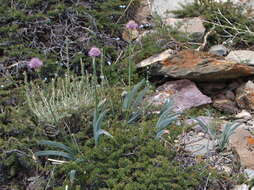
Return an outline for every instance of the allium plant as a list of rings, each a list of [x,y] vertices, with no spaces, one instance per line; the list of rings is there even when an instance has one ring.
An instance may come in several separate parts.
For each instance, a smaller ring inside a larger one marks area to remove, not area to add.
[[[38,58],[32,58],[28,63],[28,67],[31,69],[36,69],[40,68],[43,64],[43,62]]]
[[[100,49],[96,47],[92,47],[88,53],[89,56],[92,57],[97,57],[101,55],[101,53]]]
[[[128,80],[129,86],[131,85],[132,69],[131,58],[130,60],[132,52],[131,51],[131,46],[129,43],[128,50],[128,54],[129,52],[128,59]],[[130,32],[129,33],[131,37],[132,30],[136,30],[138,28],[138,24],[133,20],[131,20],[125,25],[126,29]]]
[[[124,26],[128,29],[133,30],[138,28],[138,24],[133,20],[131,20]]]

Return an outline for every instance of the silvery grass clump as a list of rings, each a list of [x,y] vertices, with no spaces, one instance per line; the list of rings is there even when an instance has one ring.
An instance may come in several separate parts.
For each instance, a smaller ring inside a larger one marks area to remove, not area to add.
[[[214,122],[213,121],[209,122],[208,123],[200,119],[196,119],[198,118],[195,119],[204,131],[206,133],[207,133],[212,140],[217,146],[217,150],[220,151],[222,151],[227,147],[229,140],[230,137],[234,132],[240,125],[240,123],[234,122],[228,122],[224,127],[221,133],[222,134],[218,134],[215,127],[216,127]]]
[[[77,111],[81,108],[91,106],[94,102],[94,91],[92,86],[87,75],[86,76],[82,70],[82,77],[73,76],[68,73],[62,78],[51,79],[53,80],[49,84],[43,83],[39,86],[32,82],[26,82],[26,94],[27,102],[31,111],[37,118],[41,122],[45,122],[50,124],[54,124],[58,123],[61,119],[72,115],[73,112]]]

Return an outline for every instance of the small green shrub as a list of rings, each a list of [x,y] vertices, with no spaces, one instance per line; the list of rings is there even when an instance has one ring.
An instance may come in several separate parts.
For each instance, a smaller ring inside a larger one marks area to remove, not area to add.
[[[199,165],[191,167],[183,167],[177,162],[173,160],[176,154],[173,150],[166,147],[154,138],[156,132],[152,127],[155,124],[150,122],[143,126],[129,126],[112,128],[111,133],[114,136],[115,142],[107,138],[102,138],[100,145],[94,148],[92,139],[87,141],[87,142],[81,149],[84,155],[84,161],[80,162],[69,162],[57,168],[57,175],[61,176],[65,175],[66,179],[62,187],[57,189],[64,189],[67,184],[71,190],[77,187],[81,189],[126,189],[130,190],[139,189],[149,190],[160,189],[185,190],[197,189],[204,181],[204,177],[208,175],[207,170]],[[74,170],[75,172],[75,180],[71,182],[68,173]]]
[[[235,4],[230,0],[225,2],[219,2],[208,0],[196,0],[192,3],[182,5],[182,9],[174,11],[172,12],[180,18],[189,17],[193,17],[200,16],[205,20],[204,24],[208,31],[213,30],[213,32],[209,35],[208,40],[208,47],[219,44],[225,43],[230,46],[237,48],[242,47],[247,47],[254,44],[253,35],[254,35],[253,18],[248,16],[249,8],[243,5]]]

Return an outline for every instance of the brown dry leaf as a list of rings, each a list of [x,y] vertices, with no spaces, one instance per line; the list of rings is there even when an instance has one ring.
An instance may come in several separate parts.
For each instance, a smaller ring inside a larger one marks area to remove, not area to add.
[[[137,39],[137,38],[139,35],[139,33],[137,29],[125,29],[122,35],[122,38],[126,41],[131,41]]]

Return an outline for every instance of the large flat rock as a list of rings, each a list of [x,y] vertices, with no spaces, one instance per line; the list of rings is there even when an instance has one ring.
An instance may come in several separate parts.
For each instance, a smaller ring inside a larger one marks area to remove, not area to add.
[[[250,76],[254,74],[254,65],[246,64],[242,62],[237,62],[225,59],[224,57],[215,55],[207,52],[201,52],[193,50],[184,50],[174,54],[168,53],[166,59],[165,56],[156,55],[157,59],[153,59],[158,62],[152,61],[149,65],[147,60],[152,59],[149,58],[136,65],[138,67],[142,67],[150,65],[153,66],[153,70],[152,74],[156,76],[162,76],[174,78],[179,79],[187,79],[197,81],[220,81],[228,79],[237,79],[235,78]],[[147,64],[140,64],[145,62]],[[159,59],[160,57],[165,59]]]

